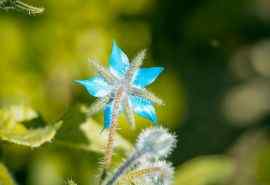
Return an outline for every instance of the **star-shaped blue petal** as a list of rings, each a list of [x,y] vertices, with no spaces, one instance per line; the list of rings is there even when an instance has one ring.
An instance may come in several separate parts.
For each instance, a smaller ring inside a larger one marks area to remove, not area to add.
[[[111,126],[112,120],[113,108],[113,104],[112,102],[108,104],[104,107],[104,128],[110,128]]]
[[[157,118],[155,110],[153,105],[151,101],[141,97],[135,96],[130,96],[131,101],[135,112],[139,114],[141,116],[153,122],[153,123],[157,123]]]
[[[111,54],[109,58],[109,69],[107,69],[97,63],[92,61],[93,66],[100,75],[84,80],[75,81],[85,87],[89,94],[98,98],[98,99],[90,108],[90,114],[92,114],[102,110],[104,111],[104,128],[110,128],[113,120],[117,119],[119,113],[125,112],[128,120],[132,124],[134,124],[134,115],[135,113],[149,120],[156,125],[157,119],[154,104],[162,104],[162,101],[152,93],[144,88],[152,83],[153,83],[164,69],[162,67],[140,68],[145,55],[145,51],[140,52],[130,63],[126,54],[117,46],[116,42],[113,42]]]
[[[110,88],[112,88],[102,77],[98,76],[85,80],[77,80],[76,82],[84,86],[90,95],[97,97],[103,97],[109,94],[112,89]]]
[[[123,78],[129,67],[129,60],[126,54],[117,46],[116,42],[113,42],[111,55],[109,59],[109,69],[112,74],[120,78]]]
[[[142,87],[142,88],[147,86],[151,84],[159,75],[159,74],[165,69],[161,67],[154,67],[150,68],[144,68],[138,69],[133,78],[133,83],[135,86]]]

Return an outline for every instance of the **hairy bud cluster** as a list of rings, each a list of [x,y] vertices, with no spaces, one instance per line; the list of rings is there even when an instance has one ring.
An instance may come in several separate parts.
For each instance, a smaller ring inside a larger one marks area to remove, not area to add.
[[[144,177],[142,178],[140,178],[136,179],[137,183],[137,184],[152,185],[160,185],[158,184],[166,185],[170,185],[172,181],[174,173],[174,169],[171,164],[166,162],[167,161],[156,161],[158,162],[149,163],[145,163],[139,166],[137,170],[134,172],[132,173],[144,172],[144,174],[142,173],[140,174]]]
[[[154,158],[164,158],[168,156],[176,145],[176,137],[168,132],[168,130],[161,127],[156,127],[158,128],[153,128],[144,130],[139,136],[137,141],[136,148],[138,151],[142,151],[147,157]]]
[[[130,156],[118,169],[114,174],[108,181],[105,185],[113,185],[117,182],[121,185],[134,183],[148,185],[170,185],[174,170],[168,162],[161,160],[166,158],[172,151],[176,144],[176,137],[172,134],[166,129],[161,127],[154,128],[150,128],[143,131],[139,136],[137,142],[135,146],[135,151]]]

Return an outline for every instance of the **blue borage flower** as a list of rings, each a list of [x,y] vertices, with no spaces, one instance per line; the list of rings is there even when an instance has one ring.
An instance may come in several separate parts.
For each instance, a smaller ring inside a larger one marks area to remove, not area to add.
[[[104,109],[104,128],[110,128],[113,120],[117,118],[120,113],[124,112],[128,121],[131,125],[135,124],[134,112],[156,124],[157,122],[157,116],[153,104],[163,104],[163,101],[145,88],[154,81],[164,69],[163,67],[140,68],[143,62],[145,55],[145,50],[139,52],[135,58],[130,63],[126,54],[117,46],[116,42],[113,42],[112,47],[112,51],[109,60],[109,69],[105,68],[96,61],[89,61],[98,73],[97,76],[84,80],[76,80],[76,82],[84,86],[89,94],[98,98],[89,108],[89,114],[91,115]]]

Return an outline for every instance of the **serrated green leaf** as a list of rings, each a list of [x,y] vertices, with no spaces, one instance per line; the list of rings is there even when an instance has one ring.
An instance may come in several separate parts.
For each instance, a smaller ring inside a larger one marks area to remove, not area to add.
[[[57,130],[58,130],[61,125],[61,122],[40,128],[32,129],[28,129],[20,122],[29,121],[38,117],[38,115],[32,108],[24,106],[10,106],[12,107],[5,108],[0,110],[0,137],[2,140],[21,145],[32,147],[38,147],[47,142],[50,142],[55,135]]]
[[[208,156],[204,157],[199,157],[185,163],[178,168],[177,167],[176,174],[175,185],[183,184],[184,185],[206,185],[213,184],[217,185],[225,183],[227,178],[231,176],[233,173],[234,168],[233,163],[229,158],[222,156]]]
[[[11,106],[0,110],[0,129],[11,129],[15,127],[17,122],[29,121],[38,117],[38,114],[31,108],[27,106],[21,105],[17,105],[15,106]]]
[[[0,185],[16,185],[15,181],[13,179],[5,166],[1,163],[0,164]]]
[[[32,147],[38,147],[47,142],[50,142],[54,137],[56,133],[56,132],[60,127],[62,123],[63,122],[58,122],[58,123],[44,127],[45,128],[31,129],[27,129],[23,127],[19,128],[20,129],[6,130],[0,130],[0,138],[3,140],[17,144]]]
[[[3,110],[5,111],[15,120],[13,121],[19,122],[28,121],[38,117],[38,116],[37,112],[30,107],[29,106],[21,105],[15,105],[17,106],[12,106],[5,109]]]

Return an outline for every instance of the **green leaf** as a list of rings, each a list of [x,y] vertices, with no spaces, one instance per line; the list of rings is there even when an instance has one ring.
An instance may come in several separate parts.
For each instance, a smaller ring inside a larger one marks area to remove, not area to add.
[[[25,121],[30,121],[38,117],[38,114],[32,109],[28,107],[24,106],[11,106],[11,107],[3,109],[0,110],[0,137],[2,140],[21,145],[32,147],[38,147],[47,142],[49,142],[53,139],[55,135],[57,130],[61,127],[61,122],[43,127],[42,128],[30,129],[26,128],[24,124],[21,123]]]
[[[176,174],[176,178],[175,185],[183,184],[184,185],[206,185],[213,184],[217,185],[220,184],[224,184],[227,178],[228,178],[233,174],[234,168],[233,162],[228,158],[223,156],[208,156],[204,157],[199,157],[185,163],[178,168],[177,167]]]
[[[71,108],[64,116],[62,120],[63,120],[63,125],[57,134],[54,142],[74,148],[76,148],[94,152],[103,153],[107,142],[107,132],[105,131],[101,133],[103,127],[92,119],[87,119],[85,114],[81,110],[81,105],[76,105]],[[132,148],[131,144],[120,135],[118,133],[115,138],[115,144],[116,150],[120,150],[126,152],[131,150]]]
[[[9,173],[6,167],[1,163],[0,164],[0,185],[16,185],[15,181],[13,179]]]
[[[0,135],[1,139],[6,141],[21,145],[32,147],[38,147],[47,142],[49,142],[53,139],[55,135],[57,130],[61,127],[62,122],[58,122],[58,123],[44,127],[45,128],[31,129],[26,129],[23,127],[21,127],[18,131],[17,129],[11,130],[0,130]]]
[[[27,106],[21,105],[17,105],[15,106],[11,106],[0,110],[0,129],[11,129],[15,127],[17,122],[29,121],[38,117],[38,114],[31,108]]]
[[[82,124],[81,124],[80,128],[88,139],[89,141],[89,146],[91,149],[92,150],[98,152],[104,152],[104,149],[107,143],[108,133],[105,131],[101,133],[103,127],[98,124],[93,120],[90,118],[89,118]],[[120,135],[118,134],[116,134],[115,139],[115,149],[117,150],[130,151],[132,148],[131,144]]]
[[[38,116],[37,112],[30,107],[22,105],[15,105],[17,106],[12,106],[5,109],[3,110],[7,113],[14,119],[14,121],[20,122],[25,121],[27,121],[37,118]]]
[[[84,122],[86,118],[85,114],[83,114],[80,110],[80,106],[76,105],[70,107],[68,111],[66,112],[62,118],[63,121],[63,125],[59,130],[55,137],[55,142],[59,144],[67,146],[72,148],[85,149],[87,150],[88,148],[89,143],[88,139],[85,135],[80,129],[80,124]]]

